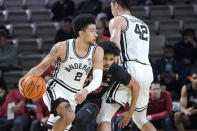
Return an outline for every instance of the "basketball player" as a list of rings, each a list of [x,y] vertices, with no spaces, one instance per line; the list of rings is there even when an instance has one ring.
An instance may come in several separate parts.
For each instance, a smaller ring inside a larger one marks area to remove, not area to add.
[[[152,68],[149,62],[148,56],[149,52],[149,45],[150,35],[148,27],[144,22],[132,15],[130,8],[131,6],[131,0],[111,0],[111,10],[114,17],[109,24],[110,35],[111,34],[110,40],[116,42],[121,49],[120,59],[123,66],[131,76],[135,78],[139,82],[140,88],[139,96],[137,102],[135,111],[132,117],[135,124],[143,131],[156,131],[155,127],[149,122],[148,122],[146,118],[146,114],[149,97],[149,90],[152,80],[153,82],[153,77]],[[106,131],[111,130],[111,126],[109,121],[105,120],[105,116],[100,116],[104,119],[101,119],[100,123],[103,123],[99,127],[100,130]],[[106,104],[102,112],[107,112],[109,108],[110,104]],[[128,113],[123,115],[123,120],[127,119]],[[125,122],[121,127],[127,126]],[[100,114],[102,110],[102,106],[100,112]]]
[[[121,83],[128,87],[129,90],[132,94],[132,104],[130,108],[131,110],[129,111],[134,111],[138,96],[139,92],[139,85],[137,81],[121,67],[118,64],[114,63],[114,60],[115,56],[119,56],[120,50],[115,44],[114,42],[107,41],[105,42],[99,43],[98,45],[103,48],[104,52],[103,65],[103,69],[104,71],[103,76],[102,83],[100,87],[89,94],[88,95],[85,101],[81,104],[76,107],[80,108],[77,111],[75,119],[75,131],[87,131],[87,124],[91,121],[95,119],[100,109],[102,99],[101,98],[106,91],[113,85]],[[92,78],[92,72],[90,72],[85,82],[85,86],[89,84],[91,82]],[[125,103],[121,103],[122,106]]]
[[[96,33],[96,26],[94,17],[92,15],[84,14],[78,16],[73,20],[72,24],[74,32],[76,33],[77,39],[72,39],[60,42],[54,45],[50,52],[44,59],[41,63],[31,69],[25,76],[30,75],[36,75],[40,76],[54,61],[57,61],[56,68],[54,72],[54,78],[48,81],[47,86],[47,90],[43,96],[43,99],[48,108],[51,113],[47,123],[49,125],[52,127],[52,131],[61,131],[68,130],[71,124],[75,117],[75,108],[77,104],[81,104],[86,97],[88,93],[96,89],[100,86],[102,80],[103,66],[103,49],[95,44],[97,34]],[[92,67],[93,65],[93,81],[89,85],[84,88],[83,87],[84,82],[88,74]],[[23,79],[22,77],[19,82],[19,86]],[[20,91],[21,89],[20,85],[19,87]]]

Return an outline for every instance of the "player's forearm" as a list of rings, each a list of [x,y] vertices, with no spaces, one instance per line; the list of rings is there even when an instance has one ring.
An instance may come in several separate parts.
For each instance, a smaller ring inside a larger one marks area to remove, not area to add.
[[[88,90],[88,94],[89,93],[95,90],[100,87],[102,80],[103,70],[98,69],[94,69],[93,72],[93,79],[90,84],[86,87],[84,87]]]
[[[31,75],[36,75],[41,76],[48,67],[40,67],[39,65],[34,67],[26,74],[26,76]]]
[[[187,110],[184,106],[180,106],[180,110],[181,112],[185,112]]]

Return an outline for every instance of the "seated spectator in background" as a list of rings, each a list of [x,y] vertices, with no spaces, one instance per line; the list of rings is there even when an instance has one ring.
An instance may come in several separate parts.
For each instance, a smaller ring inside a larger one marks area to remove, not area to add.
[[[152,5],[152,0],[138,0],[138,5],[141,5],[148,6]]]
[[[99,20],[103,22],[104,31],[103,34],[108,37],[110,36],[109,29],[109,21],[106,14],[102,12],[101,11],[98,15],[97,13],[96,20]]]
[[[96,41],[97,44],[101,42],[109,41],[111,39],[108,37],[103,35],[105,29],[104,28],[104,24],[101,20],[97,20],[96,23],[96,30],[97,34]]]
[[[0,30],[4,30],[7,34],[7,38],[10,38],[11,37],[10,34],[9,30],[2,24],[0,24]]]
[[[5,101],[8,91],[6,87],[6,83],[5,82],[1,77],[0,82],[0,130],[3,131],[11,131],[9,130],[10,126],[10,125],[6,118],[3,118],[4,114],[6,114],[6,107],[4,105]]]
[[[48,118],[50,114],[48,110],[48,109],[44,103],[42,96],[41,99],[40,97],[37,101],[36,99],[36,120],[33,121],[31,125],[30,131],[47,131],[47,127],[46,125]]]
[[[52,22],[53,21],[61,21],[64,17],[69,16],[74,16],[75,12],[75,5],[73,1],[71,0],[59,0],[57,1],[53,4],[53,5],[51,10],[53,14]]]
[[[77,11],[77,14],[90,13],[94,15],[96,15],[100,12],[102,11],[102,2],[99,0],[83,0],[83,1],[79,3]]]
[[[197,127],[196,123],[197,119],[197,66],[195,66],[191,71],[191,83],[183,86],[181,93],[180,104],[180,112],[176,112],[174,116],[175,127],[176,127],[178,131],[184,131],[184,126],[186,126]]]
[[[27,99],[23,97],[19,91],[15,89],[11,91],[7,94],[7,90],[4,86],[0,85],[0,102],[1,100],[0,109],[0,130],[3,131],[9,131],[13,127],[12,131],[27,131],[30,123],[29,115],[27,111],[26,105],[27,101]]]
[[[62,41],[64,41],[68,39],[74,38],[74,34],[72,28],[72,17],[70,16],[66,17],[64,17],[61,22],[60,29],[56,32],[55,39],[55,43]]]
[[[164,56],[156,61],[153,68],[155,80],[159,81],[161,84],[166,85],[167,89],[167,90],[171,92],[173,97],[178,97],[177,95],[181,94],[179,93],[181,89],[181,83],[184,77],[184,66],[183,62],[175,57],[173,47],[170,45],[166,45],[163,50],[164,52]]]
[[[140,5],[144,5],[149,6],[153,4],[154,5],[161,5],[168,4],[168,3],[173,1],[171,0],[138,0],[138,4]]]
[[[175,44],[174,48],[176,56],[183,59],[186,66],[188,65],[192,65],[196,61],[197,57],[197,42],[195,38],[195,34],[194,30],[189,28],[190,29],[185,29],[183,32],[182,36],[182,40]]]
[[[155,82],[152,83],[150,89],[150,97],[147,110],[147,120],[151,121],[156,127],[161,124],[164,131],[171,131],[172,129],[171,119],[172,113],[172,100],[171,96],[169,92],[161,89],[160,84],[160,83],[155,81]]]
[[[19,61],[17,52],[17,48],[12,44],[9,44],[7,41],[8,34],[7,33],[5,30],[0,30],[0,67],[2,70],[7,69],[18,68],[19,66]]]

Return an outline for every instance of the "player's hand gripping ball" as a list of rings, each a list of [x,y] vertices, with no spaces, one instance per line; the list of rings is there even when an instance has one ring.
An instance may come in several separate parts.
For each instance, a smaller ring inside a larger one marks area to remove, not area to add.
[[[37,99],[41,97],[42,97],[46,90],[46,83],[44,79],[40,76],[33,75],[29,75],[29,76],[24,77],[24,79],[22,79],[22,80],[19,87],[20,92],[26,97],[30,99]]]

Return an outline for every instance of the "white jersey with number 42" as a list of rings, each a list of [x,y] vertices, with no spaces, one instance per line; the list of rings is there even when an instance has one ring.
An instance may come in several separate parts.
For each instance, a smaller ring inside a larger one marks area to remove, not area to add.
[[[121,32],[121,39],[120,43],[121,47],[121,57],[120,55],[121,62],[125,61],[136,60],[146,64],[149,64],[149,60],[148,56],[149,52],[149,47],[150,35],[148,26],[142,21],[139,19],[133,16],[129,15],[122,15],[127,21],[127,26],[125,30]]]

